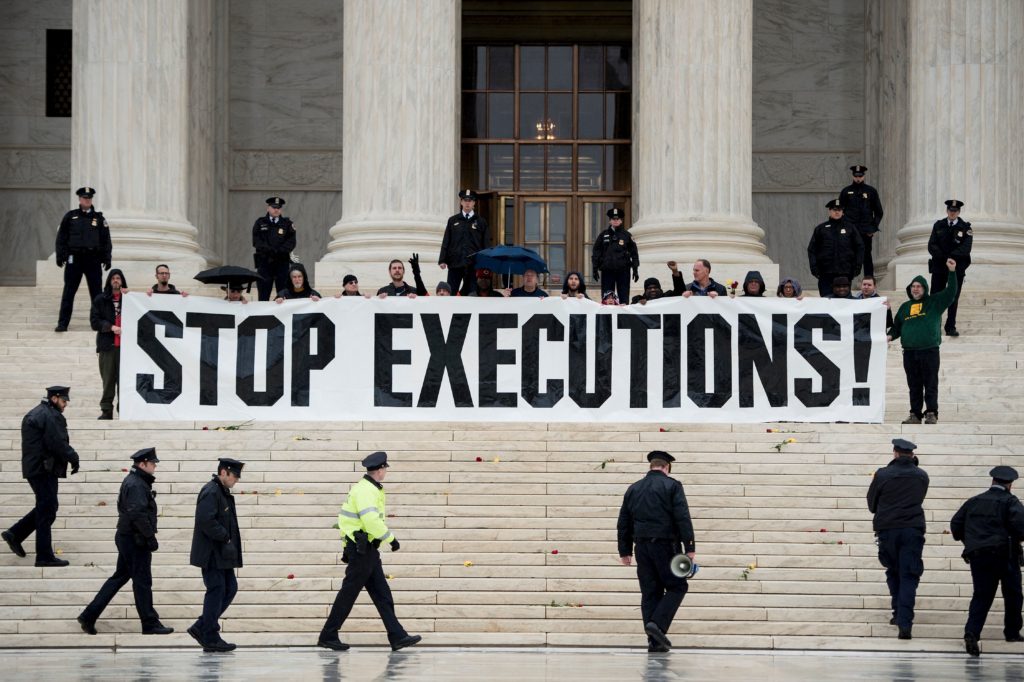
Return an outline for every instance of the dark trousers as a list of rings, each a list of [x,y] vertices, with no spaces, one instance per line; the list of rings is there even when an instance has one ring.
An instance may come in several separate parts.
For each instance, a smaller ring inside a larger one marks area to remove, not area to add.
[[[453,296],[459,294],[466,297],[476,289],[475,270],[468,267],[447,267],[447,281],[451,288]]]
[[[654,622],[663,632],[667,633],[688,589],[687,581],[674,575],[670,569],[671,560],[677,552],[678,545],[668,540],[659,541],[637,542],[635,548],[637,575],[641,591],[641,612],[644,623]],[[656,643],[648,637],[650,645]]]
[[[944,329],[948,331],[956,328],[956,320],[959,300],[961,295],[965,278],[965,271],[958,269],[956,270],[957,288],[957,292],[953,302],[948,309]],[[932,273],[931,284],[929,295],[933,295],[945,289],[948,277],[948,271],[942,262],[941,267],[941,272]]]
[[[891,598],[891,605],[893,614],[899,627],[908,628],[913,625],[916,592],[924,569],[922,555],[925,538],[924,531],[916,528],[884,529],[877,533],[879,562],[886,568],[886,579]]]
[[[973,635],[979,639],[989,610],[993,602],[997,587],[1001,585],[1005,608],[1004,625],[1004,637],[1013,637],[1021,634],[1022,624],[1022,607],[1024,603],[1021,584],[1021,566],[1016,556],[1003,553],[970,557],[970,566],[973,584],[973,594],[969,608],[969,613],[964,635]]]
[[[599,301],[603,298],[604,294],[609,291],[616,291],[620,304],[628,304],[630,301],[629,295],[630,291],[630,272],[628,269],[623,271],[601,270],[601,289]]]
[[[135,605],[144,630],[156,627],[160,624],[159,617],[153,606],[151,566],[152,562],[152,552],[146,547],[137,546],[132,535],[117,533],[115,537],[115,544],[118,550],[118,558],[115,572],[105,582],[97,594],[80,616],[85,620],[94,623],[121,588],[131,579],[135,600]]]
[[[910,411],[918,417],[923,417],[922,407],[928,412],[938,413],[938,377],[940,365],[940,356],[939,347],[928,349],[903,351],[903,363],[909,391]]]
[[[225,569],[207,568],[202,570],[202,576],[206,591],[204,598],[202,614],[194,625],[199,630],[203,642],[216,642],[220,637],[219,619],[229,607],[237,593],[238,585],[233,569]]]
[[[399,622],[395,613],[393,597],[382,567],[379,550],[371,545],[364,554],[357,554],[353,548],[342,585],[320,634],[320,639],[327,641],[337,639],[339,630],[350,613],[359,593],[365,587],[379,614],[388,634],[389,642],[393,643],[407,636],[407,632]]]
[[[863,266],[862,275],[874,277],[873,259],[872,254],[872,246],[874,239],[870,234],[879,234],[876,232],[867,232],[862,230],[861,233],[864,245],[863,260]]]
[[[118,392],[119,382],[120,356],[120,348],[116,347],[108,351],[102,351],[98,353],[99,372],[102,380],[102,392],[100,406],[103,413],[113,413],[115,397]]]
[[[286,255],[272,258],[258,257],[257,273],[263,278],[257,282],[258,295],[259,301],[269,301],[272,291],[275,287],[278,295],[289,287],[289,271],[291,264],[290,258]]]
[[[100,257],[94,254],[86,253],[75,253],[70,256],[71,262],[66,263],[64,267],[64,285],[59,312],[58,325],[64,327],[68,326],[73,312],[74,299],[84,274],[88,286],[91,306],[91,301],[102,292],[102,278]]]
[[[36,561],[55,560],[55,556],[52,548],[51,527],[56,518],[58,507],[58,479],[56,475],[49,474],[27,478],[35,496],[36,503],[34,508],[10,528],[10,532],[19,543],[24,542],[31,533],[36,532]]]

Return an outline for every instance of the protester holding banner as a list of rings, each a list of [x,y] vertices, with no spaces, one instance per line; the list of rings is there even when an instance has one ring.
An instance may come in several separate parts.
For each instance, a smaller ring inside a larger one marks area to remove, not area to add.
[[[392,553],[400,550],[400,544],[386,525],[385,492],[382,484],[389,468],[386,452],[378,451],[363,459],[361,465],[367,469],[365,475],[351,487],[346,501],[338,515],[338,525],[344,545],[342,560],[347,566],[344,579],[318,640],[318,645],[336,651],[348,650],[349,645],[340,641],[338,634],[364,586],[378,611],[387,632],[389,643],[394,651],[414,645],[421,640],[421,636],[409,634],[397,619],[392,594],[383,571],[379,549],[381,544],[389,543]]]
[[[119,398],[120,353],[122,324],[121,318],[123,295],[128,292],[126,279],[121,269],[111,269],[108,274],[102,293],[93,300],[90,315],[91,326],[96,332],[96,349],[102,385],[102,391],[100,403],[101,411],[100,420],[113,420],[115,395]]]
[[[832,289],[827,298],[832,299],[853,299],[854,297],[851,292],[851,282],[846,276],[840,276],[833,279]]]
[[[814,228],[808,247],[808,255],[811,274],[817,278],[819,295],[824,298],[831,292],[833,280],[841,275],[851,280],[860,272],[864,255],[864,244],[860,231],[852,224],[845,220],[843,207],[837,198],[826,203],[829,219]]]
[[[898,639],[912,639],[912,628],[917,587],[924,569],[922,558],[926,529],[925,516],[922,505],[928,490],[929,478],[926,472],[918,466],[918,458],[913,454],[917,446],[909,441],[898,438],[892,440],[893,456],[888,465],[875,471],[867,493],[867,507],[874,514],[873,527],[877,540],[879,561],[886,570],[886,579],[891,598],[892,617],[890,624],[898,625]]]
[[[523,275],[522,287],[521,286],[510,291],[509,296],[514,298],[523,297],[548,298],[548,293],[539,287],[539,282],[538,273],[532,269],[527,269]]]
[[[688,298],[692,296],[707,296],[711,298],[728,295],[725,287],[710,277],[711,267],[711,263],[706,259],[698,259],[693,266],[693,280],[682,294],[682,296]]]
[[[318,292],[309,285],[308,278],[305,268],[301,263],[294,263],[289,270],[289,285],[283,290],[278,290],[278,297],[274,300],[279,304],[288,299],[300,299],[307,298],[313,301],[318,301],[322,298],[319,292]]]
[[[694,532],[682,483],[669,477],[674,456],[662,451],[652,451],[647,455],[649,470],[645,477],[628,488],[619,512],[617,533],[620,562],[627,567],[632,564],[635,544],[637,575],[642,595],[641,612],[649,643],[648,652],[665,652],[673,647],[666,635],[688,589],[686,580],[672,573],[670,566],[673,557],[684,551],[692,561],[695,557]]]
[[[908,300],[902,304],[894,316],[889,340],[900,338],[903,346],[903,360],[910,396],[910,414],[903,424],[921,424],[935,424],[938,420],[938,375],[940,363],[939,347],[941,343],[941,332],[942,314],[956,298],[956,261],[947,259],[948,279],[946,288],[937,294],[929,296],[927,280],[922,276],[915,277],[907,288]]]
[[[802,287],[797,279],[787,277],[782,279],[777,288],[776,296],[779,298],[789,298],[799,300],[803,299]]]
[[[582,273],[575,271],[571,271],[565,277],[561,295],[563,299],[572,298],[590,299],[586,292],[586,284]]]
[[[243,295],[244,285],[236,284],[231,284],[220,287],[225,293],[224,300],[230,302],[239,302],[244,304],[248,304],[248,299]]]
[[[493,287],[493,274],[491,270],[484,268],[479,268],[475,270],[476,282],[476,288],[468,295],[471,297],[508,297],[508,292],[501,290],[495,290]]]
[[[378,289],[377,294],[378,298],[385,298],[391,296],[405,296],[411,298],[416,298],[416,290],[404,281],[405,268],[403,262],[398,259],[392,259],[389,264],[389,275],[392,282]]]
[[[336,298],[355,296],[359,297],[370,298],[370,295],[362,294],[359,290],[359,285],[358,278],[353,274],[346,274],[343,279],[343,291],[335,295]]]
[[[741,297],[763,297],[766,289],[766,284],[760,272],[758,271],[749,271],[746,275],[742,285],[742,292]]]

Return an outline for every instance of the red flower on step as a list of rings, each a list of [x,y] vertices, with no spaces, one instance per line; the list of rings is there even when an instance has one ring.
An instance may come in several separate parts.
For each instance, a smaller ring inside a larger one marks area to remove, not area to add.
[[[475,459],[476,462],[483,462],[482,457],[478,456]]]
[[[560,552],[556,549],[553,549],[551,552],[551,554],[556,555]]]
[[[288,574],[287,577],[287,579],[291,580],[295,578],[295,575],[293,574]]]
[[[668,431],[664,428],[659,428],[659,432],[665,432]]]
[[[128,472],[128,469],[126,468],[122,468],[121,471],[124,472]]]
[[[203,425],[202,430],[207,431],[209,430],[209,428],[208,426],[204,426]]]
[[[825,528],[821,528],[820,531],[822,533],[826,533],[827,531],[827,529]]]
[[[840,540],[839,540],[837,544],[842,545],[844,544],[844,541]]]

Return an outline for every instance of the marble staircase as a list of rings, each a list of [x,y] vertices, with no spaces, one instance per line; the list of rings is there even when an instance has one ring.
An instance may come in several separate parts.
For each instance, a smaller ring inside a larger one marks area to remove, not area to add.
[[[900,426],[907,402],[898,345],[889,349],[886,425],[706,425],[402,423],[398,424],[261,422],[239,430],[218,430],[219,422],[96,422],[99,379],[82,297],[69,334],[55,335],[56,288],[0,289],[0,525],[7,527],[31,506],[32,494],[20,475],[20,419],[50,382],[71,381],[73,401],[67,413],[73,443],[83,459],[81,473],[61,483],[61,507],[54,529],[55,545],[72,565],[62,569],[37,569],[27,560],[0,551],[0,647],[75,646],[193,646],[184,630],[199,612],[203,589],[198,570],[187,565],[195,497],[219,455],[229,453],[250,463],[236,490],[246,566],[239,571],[240,591],[224,622],[224,636],[243,645],[312,645],[344,575],[337,532],[331,526],[363,455],[386,448],[394,464],[387,479],[389,522],[403,544],[400,553],[383,552],[400,619],[428,645],[552,646],[643,646],[635,571],[616,562],[615,521],[623,490],[644,473],[646,452],[665,448],[678,458],[675,474],[684,482],[697,533],[700,568],[670,633],[677,646],[925,651],[958,651],[972,585],[958,545],[944,530],[959,503],[987,486],[986,472],[998,463],[1024,467],[1024,429],[1015,409],[1024,391],[1023,295],[980,296],[961,305],[961,337],[943,342],[940,425]],[[897,641],[864,497],[873,470],[887,462],[896,435],[914,440],[933,483],[925,507],[929,526],[913,641]],[[74,619],[113,569],[117,490],[132,451],[152,444],[163,458],[157,473],[161,549],[154,557],[155,601],[164,622],[178,631],[169,637],[142,637],[128,587],[106,611],[93,638],[82,633]],[[341,634],[351,644],[380,645],[387,642],[372,605],[364,594]],[[1024,651],[1001,640],[1001,599],[997,599],[984,634],[984,651]]]

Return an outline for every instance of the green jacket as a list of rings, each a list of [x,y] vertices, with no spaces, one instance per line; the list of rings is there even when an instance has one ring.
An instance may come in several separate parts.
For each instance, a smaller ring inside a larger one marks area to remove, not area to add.
[[[382,486],[365,474],[351,489],[338,517],[338,527],[343,536],[355,541],[354,533],[361,530],[366,532],[369,541],[379,540],[383,543],[392,541],[394,537],[386,525],[385,494]]]
[[[928,281],[922,276],[915,277],[907,288],[908,300],[900,306],[894,317],[891,335],[893,339],[901,338],[903,350],[924,350],[938,347],[941,343],[942,314],[954,301],[957,291],[957,280],[955,272],[949,272],[946,287],[937,294],[930,296]],[[920,301],[915,301],[911,295],[911,286],[916,281],[924,286],[924,295]]]

